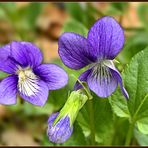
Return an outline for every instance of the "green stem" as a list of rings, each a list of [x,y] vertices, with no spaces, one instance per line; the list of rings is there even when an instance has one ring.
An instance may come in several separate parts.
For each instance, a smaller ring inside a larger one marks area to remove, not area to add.
[[[76,76],[72,74],[73,77],[82,85],[84,90],[85,90],[86,94],[87,95],[89,100],[93,99],[92,98],[92,96],[89,89],[88,88],[87,83],[85,86],[78,78],[74,77]]]
[[[95,145],[95,130],[94,123],[95,125],[94,120],[94,115],[93,104],[93,100],[88,100],[89,110],[90,115],[89,113],[90,120],[90,124],[91,136],[91,145]]]
[[[112,142],[111,142],[113,146],[116,139],[118,127],[118,122],[119,122],[118,118],[114,113],[114,119],[113,117],[114,123],[114,129],[115,129],[113,134],[112,137]]]
[[[129,127],[126,138],[125,142],[125,146],[129,146],[131,142],[131,140],[133,133],[134,123],[136,122],[131,122],[133,123],[130,123]]]
[[[134,120],[136,120],[136,117],[142,106],[148,97],[148,93],[141,102],[133,117]]]
[[[127,135],[125,142],[125,146],[129,146],[130,145],[132,136],[133,130],[136,120],[137,115],[141,108],[144,103],[148,97],[148,93],[141,102],[133,117],[130,124]]]
[[[73,75],[72,76],[83,86],[83,90],[84,89],[86,94],[88,98],[88,102],[89,112],[90,123],[91,137],[91,144],[94,145],[95,145],[95,129],[94,124],[95,124],[94,120],[94,116],[93,103],[92,98],[93,100],[93,98],[87,85],[87,84],[82,82]],[[82,91],[81,89],[80,91]]]

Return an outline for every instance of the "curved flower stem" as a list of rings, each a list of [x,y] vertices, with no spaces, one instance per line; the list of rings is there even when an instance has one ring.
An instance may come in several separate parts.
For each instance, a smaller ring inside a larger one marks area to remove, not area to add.
[[[93,104],[93,100],[88,100],[89,110],[89,115],[90,123],[91,137],[91,145],[95,145],[95,133],[94,120],[94,115]]]
[[[94,123],[95,125],[94,121],[94,117],[93,102],[92,98],[93,100],[93,98],[87,85],[87,84],[82,82],[72,74],[72,76],[83,86],[83,90],[84,89],[86,94],[88,98],[88,107],[89,117],[90,123],[91,137],[91,145],[95,145],[95,130]],[[81,89],[78,91],[83,91]]]
[[[81,82],[78,78],[74,77],[76,76],[72,74],[73,77],[82,85],[84,90],[85,90],[86,94],[87,95],[89,100],[93,99],[92,98],[92,96],[89,89],[88,88],[87,83],[85,86],[85,83]]]

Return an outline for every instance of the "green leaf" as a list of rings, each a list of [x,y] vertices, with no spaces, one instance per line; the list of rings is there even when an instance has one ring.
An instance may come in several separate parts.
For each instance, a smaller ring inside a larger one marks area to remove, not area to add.
[[[70,19],[66,22],[65,22],[62,32],[72,32],[80,34],[84,36],[87,36],[88,30],[87,28],[77,21],[73,19]]]
[[[137,121],[137,125],[139,130],[144,134],[148,134],[148,116],[147,118],[143,118]]]
[[[96,144],[101,145],[111,145],[112,141],[113,131],[113,116],[112,111],[110,105],[107,98],[103,99],[98,98],[96,95],[92,95],[94,96],[93,101],[94,116],[94,120],[95,136]],[[90,121],[91,119],[89,111],[89,102],[87,102],[85,106],[82,109],[78,115],[78,117],[77,119],[84,132],[85,135],[88,139],[89,144],[90,142],[90,129],[91,123]]]
[[[148,21],[148,15],[147,17],[148,11],[148,4],[146,3],[142,3],[144,4],[140,4],[137,10],[138,14],[139,17],[144,26],[144,28],[145,26],[147,30],[148,29],[148,25],[147,27]]]
[[[106,99],[100,99],[96,96],[93,101],[94,101],[94,115],[95,121],[94,121],[96,133],[96,139],[99,139],[99,141],[96,141],[101,145],[111,145],[113,132],[114,128],[113,130],[113,115],[108,99],[104,98]]]
[[[141,32],[139,34],[139,32],[137,33],[132,36],[126,39],[128,40],[125,43],[125,45],[123,49],[119,54],[118,57],[119,61],[123,64],[126,64],[130,62],[131,58],[146,47],[148,46],[148,33],[146,32]]]
[[[90,133],[90,128],[89,124],[90,126],[89,122],[90,124],[89,117],[89,116],[87,108],[88,108],[87,103],[85,103],[87,104],[83,106],[83,107],[78,114],[77,119],[77,120],[83,131],[85,136],[88,137]]]
[[[122,91],[116,91],[112,96],[110,101],[113,109],[118,116],[119,114],[118,112],[117,114],[117,109],[120,105],[120,114],[122,110],[122,114],[121,116],[126,117],[125,115],[123,112],[125,113],[126,111],[126,114],[129,109],[130,115],[131,116],[127,116],[128,117],[130,117],[130,121],[135,122],[137,121],[139,129],[142,133],[143,132],[145,131],[147,134],[147,129],[148,123],[147,125],[148,115],[148,107],[147,109],[148,103],[148,95],[147,97],[148,91],[148,72],[147,65],[148,59],[147,61],[148,53],[148,48],[146,48],[146,49],[140,52],[132,58],[132,59],[129,65],[126,66],[125,70],[122,75],[123,81],[124,81],[124,85],[127,90],[129,94],[129,99],[126,104],[125,101],[120,101],[123,99],[125,99],[121,92]]]
[[[109,101],[111,105],[114,112],[114,114],[115,112],[117,116],[122,117],[129,118],[130,116],[129,110],[127,105],[127,101],[119,96],[121,96],[121,95],[119,87],[116,91],[117,92],[113,94],[112,97],[109,97]]]
[[[148,52],[148,48],[146,48],[146,49],[138,53],[131,61],[129,65],[130,66],[127,66],[124,73],[123,74],[123,79],[125,83],[125,87],[128,91],[129,95],[128,107],[131,115],[133,116],[136,112],[139,107],[140,105],[141,107],[141,103],[143,103],[141,108],[145,106],[142,106],[147,102],[142,102],[148,92],[148,75],[147,62]]]
[[[112,137],[112,145],[120,146],[118,145],[123,146],[125,141],[125,137],[126,137],[129,125],[129,123],[127,119],[126,118],[122,118],[115,116],[114,117],[114,133]]]
[[[137,128],[135,128],[134,133],[135,137],[138,142],[140,146],[148,146],[148,135],[146,135],[140,132],[140,130],[139,132]]]
[[[65,103],[67,99],[69,88],[70,87],[66,86],[65,87],[58,90],[56,90],[49,92],[49,96],[48,100],[49,102],[47,103],[51,104],[49,103],[54,104],[55,108],[56,109],[60,109]]]

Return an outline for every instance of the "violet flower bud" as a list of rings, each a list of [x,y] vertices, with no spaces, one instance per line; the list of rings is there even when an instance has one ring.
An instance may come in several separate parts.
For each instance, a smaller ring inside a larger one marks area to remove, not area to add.
[[[70,126],[70,119],[68,115],[64,116],[54,125],[54,122],[59,113],[58,111],[57,113],[55,113],[51,114],[51,115],[48,120],[48,125],[47,134],[50,141],[54,143],[61,144],[59,143],[64,143],[71,135],[73,131],[73,126]]]
[[[54,143],[64,143],[71,135],[73,131],[73,125],[80,109],[82,108],[86,101],[87,101],[88,97],[79,91],[73,91],[69,96],[65,104],[61,110],[59,111],[61,112],[54,113],[49,117],[48,122],[48,126],[47,133],[49,140],[50,141]]]

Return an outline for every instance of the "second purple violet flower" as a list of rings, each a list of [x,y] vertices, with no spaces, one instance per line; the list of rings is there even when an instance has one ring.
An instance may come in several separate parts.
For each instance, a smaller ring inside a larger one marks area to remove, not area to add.
[[[29,42],[18,42],[14,41],[0,48],[0,70],[10,74],[9,76],[4,79],[0,82],[0,104],[11,105],[11,104],[15,104],[17,101],[16,97],[17,97],[18,92],[22,98],[33,105],[42,106],[46,103],[48,96],[48,91],[53,90],[55,90],[63,87],[67,84],[68,80],[68,76],[66,72],[61,68],[58,66],[54,64],[42,64],[43,57],[41,52],[40,49],[33,44]]]
[[[73,69],[77,70],[89,65],[89,66],[88,70],[87,70],[79,76],[79,80],[87,82],[88,85],[90,89],[100,97],[107,97],[111,95],[115,90],[118,84],[119,84],[122,91],[122,92],[126,98],[129,98],[128,94],[123,85],[121,76],[119,72],[115,67],[113,63],[113,60],[121,50],[123,48],[124,42],[124,32],[120,25],[118,23],[114,18],[107,16],[98,20],[90,29],[86,38],[78,34],[70,32],[67,32],[63,33],[59,39],[59,54],[64,64],[70,68]],[[83,87],[77,82],[75,86],[76,91],[77,90]]]

